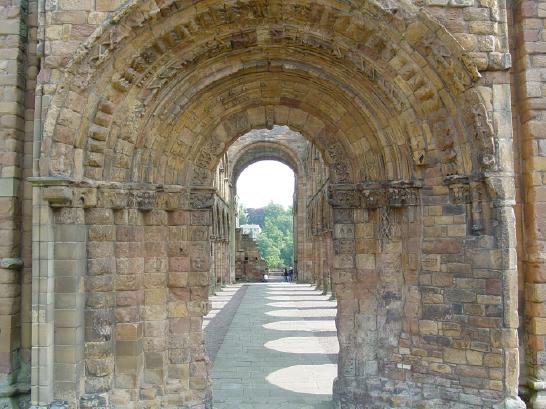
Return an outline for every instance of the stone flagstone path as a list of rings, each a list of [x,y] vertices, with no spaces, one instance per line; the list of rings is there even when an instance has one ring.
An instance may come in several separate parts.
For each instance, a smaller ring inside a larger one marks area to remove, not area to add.
[[[214,409],[331,409],[332,384],[337,372],[337,354],[339,349],[335,325],[336,302],[332,301],[309,285],[275,282],[229,286],[211,298],[213,309],[204,322],[208,352],[213,364],[212,370]]]

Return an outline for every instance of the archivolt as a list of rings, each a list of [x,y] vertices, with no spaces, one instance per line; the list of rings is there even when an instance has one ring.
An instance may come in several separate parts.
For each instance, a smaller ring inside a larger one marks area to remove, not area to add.
[[[234,183],[243,171],[249,166],[259,161],[268,160],[274,160],[282,163],[291,168],[296,175],[301,173],[302,167],[301,163],[295,152],[293,150],[281,143],[277,142],[257,141],[259,142],[253,142],[242,147],[233,158],[232,179]]]
[[[313,140],[338,175],[338,183],[360,179],[420,178],[422,166],[441,166],[444,175],[478,173],[493,165],[492,132],[484,102],[471,86],[479,74],[457,42],[439,24],[413,6],[402,2],[342,2],[319,0],[302,4],[282,0],[218,1],[201,2],[188,6],[185,1],[137,1],[127,6],[88,40],[68,67],[65,78],[51,106],[44,131],[42,168],[44,174],[59,174],[79,178],[168,183],[206,183],[217,157],[236,138],[253,127],[270,126],[272,122],[291,126]]]

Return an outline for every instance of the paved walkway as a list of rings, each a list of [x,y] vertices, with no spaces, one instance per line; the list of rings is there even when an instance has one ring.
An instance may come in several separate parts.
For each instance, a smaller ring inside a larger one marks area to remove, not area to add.
[[[211,298],[214,310],[205,319],[205,330],[209,354],[213,363],[212,375],[213,385],[214,409],[331,409],[332,382],[336,375],[338,346],[335,325],[336,304],[306,284],[280,283],[260,283],[232,286]]]

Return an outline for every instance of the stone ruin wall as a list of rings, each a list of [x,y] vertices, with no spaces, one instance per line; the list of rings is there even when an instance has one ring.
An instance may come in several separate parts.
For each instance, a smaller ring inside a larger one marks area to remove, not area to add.
[[[236,255],[235,274],[235,279],[243,281],[251,281],[258,282],[263,280],[263,276],[267,273],[267,267],[258,250],[257,245],[255,240],[251,238],[249,234],[243,234],[241,229],[237,228],[235,233],[236,237],[235,246]]]

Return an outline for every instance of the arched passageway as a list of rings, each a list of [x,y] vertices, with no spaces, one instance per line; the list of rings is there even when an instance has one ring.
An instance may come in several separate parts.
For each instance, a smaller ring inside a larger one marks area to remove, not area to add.
[[[33,264],[33,275],[42,285],[34,288],[35,332],[51,335],[35,339],[32,399],[42,405],[59,398],[85,409],[98,406],[153,407],[211,407],[209,367],[203,344],[202,320],[207,311],[210,286],[231,281],[225,265],[215,263],[211,281],[211,238],[227,242],[233,221],[225,196],[226,151],[247,131],[287,125],[314,145],[301,175],[312,174],[314,195],[305,198],[305,238],[313,236],[310,258],[304,241],[302,252],[308,279],[329,286],[324,274],[328,269],[338,303],[337,324],[340,353],[333,398],[340,408],[437,407],[446,405],[489,408],[507,403],[517,404],[517,328],[512,217],[509,164],[502,160],[502,129],[494,129],[491,119],[504,115],[505,105],[494,99],[502,89],[480,81],[475,63],[446,29],[428,14],[407,2],[261,1],[188,3],[175,1],[133,1],[99,30],[69,63],[48,111],[41,146],[40,175],[35,182],[36,255],[47,262]],[[67,346],[51,330],[80,333],[70,346],[75,353],[58,362]],[[69,389],[58,367],[68,365],[76,380]],[[71,286],[52,286],[69,270]]]

